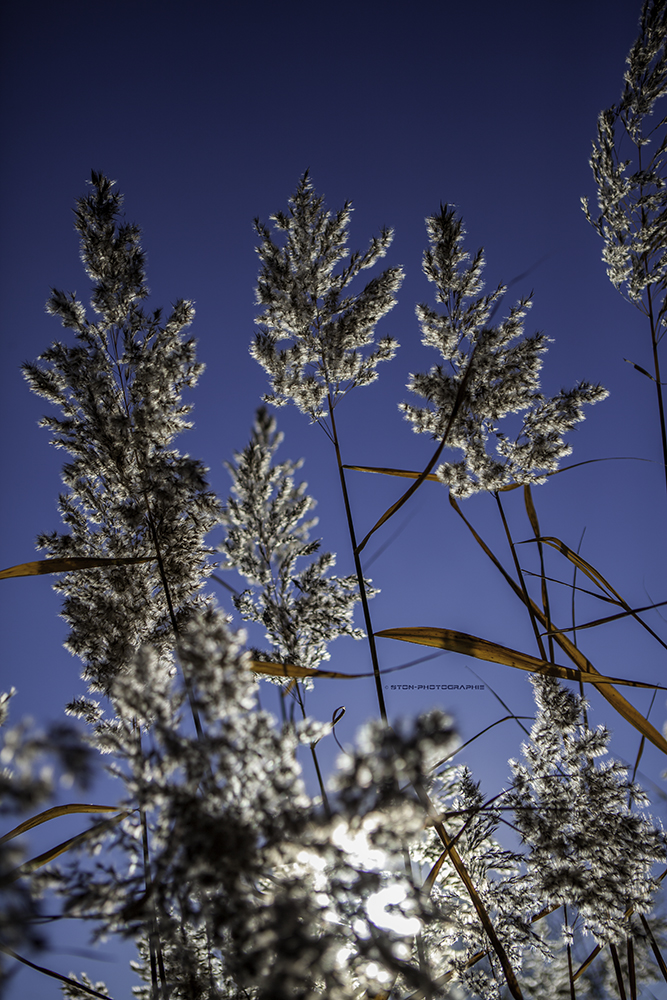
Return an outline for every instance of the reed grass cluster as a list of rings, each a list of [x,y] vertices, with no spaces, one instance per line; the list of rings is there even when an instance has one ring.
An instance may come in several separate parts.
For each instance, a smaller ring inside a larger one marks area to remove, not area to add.
[[[2,579],[56,573],[71,652],[80,657],[88,692],[65,706],[71,718],[42,736],[6,723],[11,694],[2,696],[2,811],[18,818],[0,841],[4,911],[0,922],[2,973],[9,982],[18,962],[31,966],[66,997],[110,996],[105,984],[42,961],[41,900],[104,934],[136,943],[134,995],[150,1000],[315,1000],[455,998],[638,998],[649,983],[667,975],[660,949],[667,933],[660,885],[667,871],[667,838],[635,776],[647,741],[667,755],[666,736],[632,704],[633,688],[667,689],[587,657],[580,634],[626,617],[667,649],[644,615],[667,601],[637,609],[567,540],[541,529],[538,488],[565,468],[569,433],[607,390],[586,380],[547,398],[539,386],[549,338],[524,332],[531,296],[507,302],[507,285],[483,292],[484,252],[469,254],[462,218],[447,204],[427,220],[423,271],[435,289],[435,303],[416,306],[424,345],[440,355],[429,371],[408,378],[418,404],[396,401],[414,430],[433,438],[433,455],[421,470],[350,465],[338,438],[347,396],[374,381],[399,345],[376,331],[402,286],[401,268],[376,269],[394,235],[385,228],[362,253],[347,251],[351,206],[331,213],[306,172],[285,209],[257,226],[259,330],[250,350],[271,381],[263,404],[296,406],[328,446],[344,505],[355,573],[334,576],[335,557],[312,539],[314,502],[296,478],[301,463],[274,459],[283,437],[266,405],[259,406],[247,446],[229,462],[230,495],[219,499],[210,490],[204,465],[177,450],[173,440],[190,426],[185,398],[203,370],[188,330],[194,317],[192,302],[178,301],[168,315],[143,308],[148,294],[140,230],[124,221],[121,198],[109,177],[93,172],[89,193],[77,202],[75,223],[92,292],[90,313],[75,295],[54,290],[46,306],[67,332],[24,371],[29,385],[58,412],[42,422],[67,455],[60,503],[63,531],[38,537],[46,558],[3,570]],[[619,104],[602,113],[591,163],[599,195],[599,217],[585,212],[602,237],[610,279],[646,317],[654,366],[652,373],[667,466],[659,349],[666,325],[665,121],[654,114],[667,92],[667,3],[646,0]],[[363,570],[363,550],[428,480],[447,493],[452,510],[526,614],[535,642],[529,651],[438,625],[373,629],[372,599],[377,592]],[[460,653],[531,675],[536,715],[521,720],[507,706],[495,725],[513,721],[525,738],[508,764],[508,785],[488,796],[467,766],[453,719],[439,707],[394,727],[388,721],[378,638]],[[366,643],[378,709],[327,777],[317,754],[320,741],[333,739],[344,710],[335,699],[336,679],[354,677],[331,656],[329,645],[340,636]],[[410,484],[362,537],[347,487],[350,476],[383,475]],[[58,773],[86,790],[102,765],[117,781],[115,802],[49,805]],[[491,548],[464,508],[472,493],[487,493],[505,533],[507,557]],[[554,621],[554,588],[564,585],[600,600],[601,613],[592,621]],[[619,715],[639,734],[633,773],[610,753],[611,732]],[[17,846],[33,827],[53,828],[53,848],[27,859]],[[331,712],[323,721],[308,715],[308,692],[330,684]],[[80,814],[92,817],[77,835],[59,843],[57,820]],[[587,697],[605,699],[608,725],[590,727]],[[531,537],[520,547],[506,510],[521,508]],[[277,685],[280,718],[259,707],[264,684]],[[303,749],[311,758],[319,790],[309,794],[300,763]],[[251,646],[242,622],[261,627],[263,647]],[[620,129],[632,142],[637,163],[622,158]],[[224,608],[211,590],[217,579],[227,588]],[[210,532],[223,526],[224,538],[216,548]]]

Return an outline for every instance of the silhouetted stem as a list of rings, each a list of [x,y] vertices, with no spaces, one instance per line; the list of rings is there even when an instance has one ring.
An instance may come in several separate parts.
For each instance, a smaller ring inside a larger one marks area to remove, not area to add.
[[[144,495],[149,525],[157,559],[160,578],[168,608],[170,618],[176,641],[179,635],[179,628],[175,613],[158,537],[147,493],[144,489]],[[198,739],[203,739],[203,731],[191,682],[181,663],[181,670]]]
[[[166,1000],[168,993],[156,911],[155,902],[152,898],[153,891],[148,836],[148,826],[144,806],[140,805],[140,820],[141,824],[145,890],[145,898],[150,901],[152,913],[150,922],[151,926],[148,937],[149,947],[152,995],[157,1000],[161,997]],[[143,759],[140,728],[134,719],[133,724],[136,735],[139,752]],[[160,985],[158,985],[158,967],[160,978]]]
[[[613,942],[609,945],[614,967],[619,992],[620,1000],[627,1000],[622,974],[620,962],[617,949]]]
[[[654,376],[658,404],[663,456],[663,468],[667,487],[667,431],[661,380],[658,347],[658,333],[656,327],[653,304],[652,287],[650,280],[650,272],[648,251],[644,251],[642,259],[647,280],[646,290],[647,294],[646,314],[649,320],[651,335]],[[643,231],[647,225],[647,217],[645,204],[643,200],[644,188],[643,183],[640,187],[641,217],[641,226]],[[640,171],[642,170],[642,146],[640,142],[637,146],[638,163]]]
[[[372,664],[375,681],[380,713],[383,722],[387,724],[387,716],[375,640],[359,553],[357,549],[356,537],[340,450],[334,414],[333,401],[329,393],[329,402],[332,433],[345,509],[357,576]]]
[[[523,573],[518,558],[513,540],[499,495],[496,491],[494,494],[500,514],[519,580],[525,604],[528,610],[540,655],[543,660],[547,660],[546,652],[543,644],[542,639],[532,607],[532,603],[528,593]]]
[[[648,305],[648,313],[651,331],[652,349],[655,381],[659,413],[660,426],[662,443],[663,459],[666,486],[667,488],[667,430],[660,369],[658,347],[658,339],[655,325],[651,289],[650,284],[647,289]]]

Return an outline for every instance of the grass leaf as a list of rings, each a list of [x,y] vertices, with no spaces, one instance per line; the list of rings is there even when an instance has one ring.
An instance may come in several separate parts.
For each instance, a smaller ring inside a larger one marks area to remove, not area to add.
[[[61,982],[74,987],[78,990],[88,995],[105,1000],[113,1000],[108,994],[103,994],[85,985],[70,978],[45,967],[38,965],[19,955],[10,948],[4,945],[0,944],[0,949],[11,957],[29,967],[45,975],[56,979]]]
[[[418,479],[421,474],[415,471],[404,470],[382,467],[371,467],[351,465],[344,465],[343,468],[348,470],[387,475],[414,479]],[[423,479],[439,482],[441,482],[435,474],[429,473]]]
[[[631,616],[666,605],[667,601],[662,601],[650,605],[628,610],[609,616],[591,621],[568,628],[556,630],[561,633],[566,632],[577,631],[602,625],[626,617]],[[545,635],[555,634],[555,632],[550,633],[548,631]]]
[[[153,557],[138,557],[98,558],[73,557],[69,558],[55,558],[30,562],[10,567],[0,571],[0,579],[6,579],[20,577],[73,571],[115,565],[126,565],[149,562],[153,561]]]
[[[611,685],[603,684],[596,688],[604,698],[635,728],[667,756],[667,742],[660,732]],[[450,495],[450,503],[462,519],[480,546],[504,577],[518,598],[526,605],[527,601],[519,585],[511,577],[502,564],[463,514],[455,499]],[[596,669],[586,658],[568,637],[561,632],[554,632],[554,640],[582,672],[597,673]],[[529,606],[533,609],[535,615],[545,628],[550,628],[543,611],[528,597]]]
[[[523,1000],[523,996],[511,964],[489,916],[482,900],[477,892],[465,865],[444,826],[426,790],[419,782],[415,782],[413,786],[447,853],[456,871],[467,890],[478,916],[502,967],[511,995],[517,1000]]]
[[[474,346],[469,358],[465,372],[458,386],[457,392],[443,436],[430,460],[423,471],[417,475],[416,479],[403,495],[389,508],[385,512],[355,549],[355,556],[361,552],[372,535],[406,503],[421,484],[429,475],[437,463],[443,450],[447,443],[452,426],[464,401],[468,382],[473,370],[473,365],[479,344],[479,340]]]
[[[603,575],[577,553],[570,549],[566,544],[556,537],[547,536],[534,539],[535,542],[548,544],[556,549],[578,568],[602,590],[615,598],[623,609],[630,615],[667,650],[667,645],[656,632],[647,625],[612,586]]]
[[[96,805],[92,804],[69,803],[65,805],[56,806],[46,810],[25,821],[0,838],[0,845],[34,827],[57,817],[79,813],[119,812],[117,806]]]
[[[625,362],[630,364],[631,366],[654,382],[656,382],[655,377],[643,367],[637,364],[626,358],[623,358]]]
[[[373,676],[368,674],[358,675],[302,667],[298,665],[256,660],[251,660],[251,669],[257,673],[273,676],[294,678],[313,677],[324,677],[342,679],[354,679],[361,676]]]
[[[346,464],[342,466],[346,470],[416,479],[420,478],[437,482],[442,482],[435,474],[431,473],[424,475],[416,471],[396,469],[387,467],[375,467],[352,465]],[[546,472],[544,477],[551,477],[570,470],[598,462],[632,460],[648,462],[652,460],[634,456],[611,456],[586,460]],[[504,492],[516,489],[523,484],[519,483],[513,483],[499,488],[497,492]]]
[[[608,595],[613,596],[623,607],[627,607],[621,596],[604,577],[601,573],[597,570],[580,555],[571,549],[557,537],[549,536],[536,536],[536,538],[528,540],[550,545],[561,553],[602,590]]]
[[[73,837],[16,868],[2,879],[2,884],[8,884],[31,873],[49,863],[61,854],[85,842],[106,829],[110,829],[119,822],[130,815],[130,811],[123,811],[111,819],[96,824],[77,836]]]
[[[385,630],[375,633],[376,637],[386,637],[435,647],[535,673],[545,674],[573,681],[581,681],[597,684],[617,684],[650,689],[667,690],[667,687],[643,682],[605,676],[598,673],[561,666],[481,638],[454,630],[430,627],[409,627]]]

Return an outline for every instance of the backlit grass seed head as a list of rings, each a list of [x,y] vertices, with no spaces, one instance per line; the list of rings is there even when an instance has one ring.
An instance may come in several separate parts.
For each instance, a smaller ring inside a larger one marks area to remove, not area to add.
[[[376,323],[394,306],[403,275],[401,267],[392,267],[372,279],[360,292],[352,293],[348,287],[362,270],[370,268],[388,252],[394,232],[384,228],[364,253],[347,251],[348,229],[352,208],[348,201],[336,214],[325,210],[323,197],[317,195],[307,172],[301,179],[286,213],[279,212],[271,217],[276,242],[269,227],[256,220],[255,229],[261,241],[257,251],[262,262],[255,297],[264,311],[255,319],[260,328],[250,352],[268,373],[273,391],[263,399],[277,406],[291,401],[315,421],[324,416],[329,394],[333,404],[352,388],[375,381],[378,362],[392,359],[398,345],[391,337],[382,338],[369,354],[364,350],[374,344]]]
[[[524,322],[532,298],[524,298],[511,308],[507,318],[494,327],[488,325],[507,288],[501,285],[488,295],[482,295],[483,250],[477,251],[472,261],[462,245],[465,231],[453,208],[445,207],[426,221],[430,247],[424,252],[423,271],[436,288],[436,301],[444,307],[441,312],[421,303],[416,309],[424,344],[439,351],[446,363],[433,366],[428,373],[412,374],[407,387],[429,403],[424,408],[402,403],[400,408],[417,433],[429,433],[437,440],[447,435],[447,446],[464,452],[463,461],[442,463],[435,472],[457,497],[466,497],[480,490],[496,490],[515,483],[540,483],[571,450],[562,436],[584,417],[583,404],[598,402],[608,394],[602,387],[583,382],[548,399],[539,392],[540,374],[549,339],[542,333],[523,338]],[[503,417],[523,412],[523,425],[512,440],[498,426]],[[495,443],[495,456],[488,451],[491,440]]]
[[[204,366],[196,361],[194,340],[184,334],[194,316],[193,304],[180,299],[164,320],[160,309],[148,314],[140,304],[148,294],[140,230],[122,219],[122,196],[113,190],[115,182],[93,172],[90,193],[77,201],[75,225],[81,239],[81,257],[91,282],[92,319],[74,294],[53,290],[46,309],[74,334],[72,343],[56,342],[33,364],[23,365],[30,387],[61,412],[41,421],[52,432],[52,443],[70,454],[61,474],[67,490],[58,500],[65,531],[40,534],[37,544],[51,556],[149,557],[147,564],[65,574],[54,586],[64,597],[63,615],[70,625],[68,648],[85,662],[84,675],[93,690],[106,693],[143,643],[149,642],[168,659],[173,641],[171,615],[163,587],[166,578],[176,622],[184,622],[203,601],[199,591],[209,568],[203,538],[218,520],[219,502],[209,490],[204,465],[173,448],[173,438],[191,425],[183,393],[194,386]]]
[[[520,966],[523,951],[536,949],[548,958],[549,952],[531,926],[530,917],[540,909],[540,902],[535,896],[527,876],[521,872],[521,855],[516,852],[502,849],[495,836],[503,813],[485,803],[480,788],[466,767],[456,768],[450,766],[431,788],[430,797],[446,827],[501,940],[516,969]],[[433,911],[422,932],[420,944],[422,958],[426,958],[434,977],[449,973],[467,983],[467,962],[487,947],[488,938],[469,895],[452,865],[443,865],[430,894]],[[410,849],[410,857],[426,875],[442,855],[443,844],[430,823]],[[476,965],[470,993],[486,998],[493,995],[493,973]],[[414,957],[420,957],[415,944]]]
[[[597,188],[598,217],[592,216],[587,198],[581,198],[585,215],[604,241],[603,256],[611,282],[660,329],[664,330],[667,319],[667,252],[665,240],[665,213],[667,209],[667,119],[659,103],[667,94],[667,8],[663,0],[645,0],[640,19],[640,32],[627,57],[623,92],[619,101],[600,114],[590,162]]]
[[[316,555],[320,542],[309,538],[310,529],[318,522],[316,518],[303,520],[316,504],[306,493],[306,483],[295,485],[294,475],[302,463],[289,461],[273,464],[273,457],[282,440],[273,417],[262,407],[257,412],[250,442],[246,448],[235,456],[235,463],[226,465],[233,479],[232,491],[221,517],[228,533],[221,547],[227,568],[236,568],[252,586],[233,598],[235,605],[245,620],[262,623],[271,648],[270,658],[308,668],[316,668],[329,657],[328,644],[340,634],[362,639],[364,633],[353,624],[354,607],[359,600],[357,577],[340,577],[327,575],[336,562],[332,553]],[[370,598],[378,592],[368,585],[367,593]],[[304,568],[296,566],[303,559],[310,559]],[[312,688],[312,681],[304,679],[304,687]]]
[[[592,732],[581,720],[583,701],[551,677],[532,677],[538,712],[529,743],[523,746],[524,763],[510,760],[515,784],[505,800],[515,809],[515,824],[531,851],[527,861],[536,896],[547,904],[566,905],[578,911],[584,930],[604,944],[624,938],[627,931],[625,912],[630,905],[639,913],[649,912],[658,882],[652,875],[653,865],[667,857],[667,841],[663,829],[632,807],[632,803],[644,805],[646,796],[628,780],[626,767],[615,761],[593,762],[606,754],[610,734],[602,727]]]
[[[332,817],[323,816],[305,792],[295,752],[298,738],[290,727],[279,729],[268,714],[251,710],[257,683],[248,666],[241,636],[231,633],[222,615],[209,611],[188,623],[178,650],[181,661],[197,692],[203,733],[200,738],[188,733],[162,710],[164,683],[149,681],[157,662],[147,658],[142,669],[129,670],[122,694],[131,710],[140,698],[152,719],[150,755],[127,754],[126,763],[136,774],[127,778],[128,788],[142,799],[151,818],[151,862],[155,887],[152,902],[160,916],[161,939],[177,969],[184,925],[189,932],[205,925],[211,945],[234,982],[259,997],[349,997],[354,982],[383,979],[397,967],[399,946],[419,929],[424,914],[419,894],[403,869],[404,842],[418,835],[424,822],[420,807],[395,781],[386,808],[362,807],[352,794],[350,810],[341,794]],[[392,747],[400,764],[397,773],[385,749],[383,771],[399,779],[423,772],[436,747],[450,742],[450,721],[436,711],[392,736]],[[131,888],[119,873],[99,872],[87,887],[80,905],[97,905],[104,890],[120,903],[119,892]],[[380,733],[367,739],[355,758],[359,765],[375,768]],[[342,785],[355,784],[357,767],[342,777]],[[349,963],[338,962],[336,957],[348,946],[352,951]],[[135,898],[142,898],[140,883],[131,886]]]

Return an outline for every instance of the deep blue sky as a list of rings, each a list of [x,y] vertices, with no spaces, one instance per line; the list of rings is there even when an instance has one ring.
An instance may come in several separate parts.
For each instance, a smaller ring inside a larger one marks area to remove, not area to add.
[[[45,404],[29,393],[18,368],[62,335],[58,323],[43,312],[50,286],[87,293],[71,211],[94,167],[117,179],[128,217],[143,228],[153,308],[183,297],[195,300],[199,357],[208,365],[194,398],[196,427],[179,445],[211,467],[211,483],[225,498],[230,480],[221,463],[244,445],[267,379],[250,355],[257,265],[251,221],[283,208],[306,167],[332,210],[353,199],[351,249],[362,249],[384,224],[397,230],[385,266],[401,262],[407,272],[397,308],[378,327],[401,342],[401,350],[374,386],[354,392],[337,412],[345,462],[421,469],[431,455],[431,442],[414,434],[397,411],[409,373],[428,369],[439,358],[421,344],[414,303],[434,300],[421,268],[426,218],[443,202],[454,203],[465,220],[470,249],[486,247],[488,288],[532,271],[508,292],[508,303],[534,289],[527,333],[540,328],[554,339],[544,367],[543,389],[550,394],[581,379],[602,382],[612,393],[572,435],[573,461],[610,456],[638,456],[652,461],[601,463],[566,473],[535,492],[543,530],[576,547],[585,528],[582,552],[636,606],[664,598],[664,484],[652,386],[622,359],[649,365],[649,340],[641,318],[610,285],[600,258],[602,243],[583,218],[578,198],[595,195],[588,159],[598,112],[620,96],[625,56],[636,34],[640,3],[600,0],[539,5],[527,2],[338,3],[334,5],[119,2],[103,5],[9,3],[2,32],[2,261],[1,265],[3,466],[1,565],[33,559],[35,534],[59,527],[56,505],[62,459],[37,425]],[[371,605],[376,628],[440,624],[535,653],[527,616],[450,510],[444,488],[428,483],[367,550],[368,558],[410,517],[404,529],[368,570],[382,593]],[[2,583],[3,685],[18,688],[13,715],[52,719],[82,686],[77,663],[60,647],[66,631],[47,578]],[[324,548],[338,552],[338,571],[353,572],[331,446],[293,407],[276,413],[286,438],[278,457],[306,458],[303,475],[316,499]],[[633,626],[618,625],[581,634],[580,643],[600,671],[661,682],[659,648]],[[388,678],[388,682],[488,683],[520,715],[533,711],[526,676],[452,655]],[[349,741],[360,721],[377,713],[372,681],[330,682],[308,698],[312,713],[325,720],[339,704],[349,709],[338,736]],[[522,733],[506,723],[475,744],[467,758],[490,796],[507,782],[507,756],[518,754]],[[351,473],[349,483],[360,535],[399,494],[400,481]],[[443,694],[434,700],[457,716],[464,740],[505,713],[489,691]],[[611,725],[618,754],[635,760],[639,737],[594,693],[592,722]],[[467,513],[505,556],[492,498],[479,496],[465,503]],[[332,647],[332,666],[349,672],[369,669],[365,645],[342,640]],[[390,716],[414,713],[434,702],[433,693],[386,691]],[[384,666],[397,665],[429,651],[378,639]],[[529,535],[518,490],[506,499],[518,539]],[[664,763],[649,746],[641,769],[657,783]],[[579,621],[601,615],[600,605],[581,600]],[[660,694],[651,717],[660,728],[667,712]],[[51,985],[36,979],[33,996],[51,996]],[[110,985],[125,981],[112,969],[100,969]],[[272,689],[263,689],[263,705],[276,707]],[[644,711],[650,700],[646,693],[630,697]],[[551,570],[571,576],[556,560]]]

